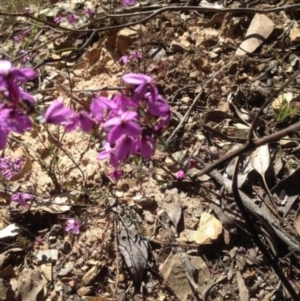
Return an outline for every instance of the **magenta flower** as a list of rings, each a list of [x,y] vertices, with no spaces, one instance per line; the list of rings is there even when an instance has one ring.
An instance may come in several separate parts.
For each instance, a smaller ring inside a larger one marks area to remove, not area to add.
[[[160,118],[156,124],[155,123],[154,130],[155,132],[159,132],[168,124],[170,119],[170,115],[166,115],[168,116],[164,116]]]
[[[68,20],[71,25],[72,25],[77,22],[78,18],[75,14],[71,14],[68,16]]]
[[[118,163],[118,160],[115,154],[115,150],[112,148],[111,148],[110,144],[106,142],[104,146],[104,150],[99,153],[97,157],[98,160],[104,160],[108,158],[109,158],[110,163],[113,167],[117,167]]]
[[[20,98],[26,102],[26,103],[30,105],[34,105],[35,101],[34,97],[29,93],[25,91],[20,87],[19,88],[20,94]]]
[[[92,100],[92,102],[90,108],[93,115],[96,120],[101,123],[102,121],[103,123],[103,118],[108,109],[113,110],[118,110],[119,107],[117,105],[114,101],[112,101],[105,97],[100,96]]]
[[[161,116],[165,117],[170,115],[170,107],[168,103],[164,100],[164,98],[159,95],[155,95],[155,99],[153,99],[152,95],[149,95],[148,100],[148,108],[147,108],[150,114],[151,114],[154,116]]]
[[[17,84],[17,82],[22,83],[24,83],[36,77],[36,74],[34,70],[29,68],[25,68],[19,69],[12,66],[11,62],[4,60],[0,60],[0,91],[8,91],[9,97],[12,101],[17,102],[19,101],[20,95],[20,89]]]
[[[135,148],[136,141],[131,137],[127,135],[123,135],[118,141],[118,142],[115,148],[115,154],[116,158],[120,161],[126,160],[129,156],[130,155],[134,155],[136,152],[136,146]]]
[[[138,139],[138,145],[137,143],[138,150],[145,159],[149,159],[153,156],[154,152],[155,144],[154,140],[149,136],[147,136],[141,135],[143,136]]]
[[[136,121],[138,115],[137,112],[132,111],[128,111],[121,114],[121,116],[115,117],[113,117],[107,121],[103,124],[103,128],[107,130],[109,128],[110,128],[109,132],[107,136],[107,141],[110,143],[114,143],[123,135],[127,135],[125,134],[136,136],[134,135],[139,135],[141,132],[141,127]]]
[[[79,220],[69,219],[67,221],[67,226],[65,228],[66,231],[68,232],[72,230],[74,234],[78,235],[80,233],[80,229],[81,223]]]
[[[129,57],[129,59],[133,60],[136,59],[142,59],[142,53],[138,51],[135,51],[131,52],[131,53]]]
[[[66,108],[62,102],[58,100],[56,100],[52,102],[52,103],[48,108],[46,111],[45,116],[44,114],[47,123],[50,123],[58,125],[62,124],[62,123],[67,121],[71,116],[72,114],[72,110],[68,108]]]
[[[22,35],[26,37],[29,36],[30,33],[30,29],[27,29],[23,31],[22,34]]]
[[[17,35],[13,37],[13,39],[16,43],[20,42],[21,39],[19,35]]]
[[[140,85],[147,84],[151,83],[152,80],[151,77],[143,74],[135,73],[130,73],[123,75],[122,78],[125,83],[133,85]]]
[[[119,61],[120,62],[124,64],[124,65],[128,63],[129,59],[130,58],[126,55],[125,55],[121,57]]]
[[[62,23],[62,22],[64,18],[60,15],[59,15],[55,17],[54,20],[55,23],[58,24]]]
[[[122,6],[125,7],[131,5],[135,5],[136,1],[134,0],[122,0]]]
[[[26,193],[22,193],[22,192],[20,193],[16,193],[11,196],[11,200],[15,202],[18,202],[21,206],[25,206],[27,201],[32,200],[33,196],[33,195]]]
[[[8,110],[9,112],[8,119],[7,117],[6,123],[9,130],[17,133],[24,134],[26,130],[28,130],[32,128],[32,122],[30,118],[28,116],[21,112],[14,110]]]
[[[89,17],[90,17],[94,14],[94,10],[90,8],[86,8],[82,11]]]
[[[180,170],[176,172],[176,175],[177,179],[181,180],[185,178],[185,172],[182,170]]]
[[[113,171],[109,172],[109,177],[110,177],[115,180],[117,181],[122,177],[123,173],[123,171],[119,169],[114,169]]]
[[[20,168],[21,169],[23,162],[24,161],[22,157],[18,158],[14,160],[10,157],[9,156],[1,158],[0,159],[0,176],[4,176],[7,180],[10,180],[12,176],[19,172]]]
[[[69,120],[64,123],[66,131],[69,132],[70,132],[76,129],[79,125],[83,132],[89,132],[92,128],[94,124],[94,120],[91,118],[87,112],[82,110],[78,113],[75,113]]]
[[[196,159],[195,159],[191,157],[191,158],[188,159],[188,162],[189,168],[196,168],[197,167],[197,163]]]

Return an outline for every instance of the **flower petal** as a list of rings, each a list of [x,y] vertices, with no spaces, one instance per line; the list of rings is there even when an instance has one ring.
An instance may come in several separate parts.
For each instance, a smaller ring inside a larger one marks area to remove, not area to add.
[[[125,83],[134,85],[138,85],[150,83],[152,80],[152,78],[151,77],[144,74],[138,73],[130,73],[123,75],[122,78]]]

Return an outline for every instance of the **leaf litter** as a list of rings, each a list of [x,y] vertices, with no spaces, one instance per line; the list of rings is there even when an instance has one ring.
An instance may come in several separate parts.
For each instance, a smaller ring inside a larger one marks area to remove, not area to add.
[[[121,75],[126,72],[141,70],[141,65],[134,61],[124,66],[119,63],[119,57],[136,48],[143,50],[143,67],[150,72],[170,102],[174,116],[170,123],[170,128],[164,135],[165,140],[175,131],[169,143],[169,154],[159,148],[154,156],[160,166],[136,162],[127,165],[127,178],[115,184],[108,179],[108,166],[96,159],[97,151],[103,146],[79,132],[67,136],[56,128],[39,126],[31,133],[14,137],[7,152],[15,157],[24,156],[25,164],[21,170],[1,192],[1,221],[2,261],[9,277],[5,277],[20,300],[69,300],[89,296],[89,300],[133,299],[129,289],[131,280],[136,288],[135,297],[140,294],[148,300],[190,299],[190,295],[207,300],[288,300],[273,272],[255,248],[234,203],[230,198],[233,161],[205,177],[197,178],[197,172],[203,168],[199,162],[209,163],[223,156],[237,145],[245,142],[253,116],[276,85],[280,84],[297,69],[297,58],[286,59],[281,53],[293,54],[297,36],[297,27],[291,26],[298,16],[290,13],[262,15],[207,13],[202,14],[165,12],[163,17],[146,23],[138,33],[129,28],[99,34],[87,47],[79,49],[87,40],[84,34],[67,32],[61,39],[52,29],[35,34],[33,42],[41,47],[33,64],[47,63],[40,69],[41,77],[36,98],[46,108],[54,98],[60,97],[64,102],[80,107],[88,104],[93,95],[111,96],[114,92],[99,90],[105,87],[120,87]],[[238,186],[249,213],[254,212],[259,218],[258,230],[266,245],[280,254],[284,268],[290,267],[290,281],[297,285],[299,276],[299,239],[298,168],[299,151],[296,147],[299,139],[297,132],[286,137],[287,144],[272,143],[258,148],[243,163]],[[276,117],[283,102],[279,96],[277,105],[270,105],[262,114],[257,132],[260,137],[281,129],[298,119],[297,113],[281,115],[280,120]],[[73,1],[67,4],[59,2],[50,4],[45,2],[36,16],[44,16],[51,21],[60,13],[79,12],[81,6]],[[36,200],[28,211],[18,207],[8,209],[11,192],[19,190],[34,191]],[[208,215],[207,229],[213,229],[216,222],[219,234],[209,238],[209,244],[190,239],[182,239],[184,232],[201,231],[201,220]],[[3,20],[3,50],[14,57],[22,45],[16,43],[14,48],[8,36],[13,20]],[[188,178],[182,181],[174,181],[173,175],[194,156],[200,159]],[[64,231],[66,219],[75,216],[81,218],[83,223],[80,236]],[[297,106],[299,96],[296,87],[290,86],[281,96]],[[55,249],[58,254],[57,259],[47,263],[36,261],[37,255]],[[162,57],[154,59],[146,56],[153,46],[153,41],[167,51]],[[117,213],[108,202],[111,190],[119,197]],[[227,103],[228,94],[241,91],[240,102]],[[98,13],[112,9],[112,2],[102,1]],[[266,194],[273,201],[273,212],[262,202]],[[203,92],[186,115],[200,88]],[[237,1],[228,1],[227,6],[240,5]],[[95,1],[87,1],[86,5],[93,8]],[[275,1],[265,1],[264,5],[273,6]],[[235,55],[241,48],[245,50],[242,56]],[[72,29],[68,21],[61,24]],[[281,164],[272,171],[279,158]],[[109,26],[99,21],[98,27]],[[30,50],[35,46],[29,41]],[[63,146],[56,152],[54,147]],[[253,169],[262,177],[263,183]],[[80,49],[78,58],[75,50]],[[47,47],[42,43],[50,41]],[[184,122],[178,126],[184,115]],[[280,37],[286,40],[283,45]],[[253,7],[261,8],[259,3]]]

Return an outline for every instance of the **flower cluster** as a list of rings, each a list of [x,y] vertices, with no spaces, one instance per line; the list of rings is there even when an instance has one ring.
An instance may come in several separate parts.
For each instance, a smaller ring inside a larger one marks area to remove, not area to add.
[[[122,6],[124,7],[134,5],[136,4],[136,0],[122,0]]]
[[[78,235],[80,233],[80,229],[81,223],[79,220],[69,219],[67,221],[67,227],[66,225],[65,229],[67,232],[72,231],[73,231],[74,234]]]
[[[124,65],[128,63],[128,62],[133,60],[142,59],[142,53],[138,51],[132,51],[130,55],[125,55],[120,58],[119,62],[123,63]]]
[[[31,120],[26,113],[26,108],[29,106],[33,106],[34,102],[33,96],[23,90],[19,85],[25,83],[30,80],[34,79],[36,75],[35,71],[29,68],[24,68],[20,69],[12,66],[11,62],[4,60],[0,60],[0,92],[5,96],[0,102],[0,149],[4,149],[10,131],[22,134],[33,126]]]
[[[15,202],[18,202],[20,206],[25,206],[27,201],[31,201],[33,199],[33,195],[27,193],[21,192],[17,192],[19,193],[16,193],[11,196],[11,200]]]
[[[97,121],[103,124],[103,129],[107,132],[104,150],[99,153],[97,159],[102,160],[108,158],[110,163],[115,168],[109,175],[117,180],[123,174],[119,168],[120,164],[130,156],[139,154],[146,159],[150,159],[154,153],[155,145],[155,137],[167,124],[170,118],[170,107],[163,97],[159,94],[157,88],[152,82],[151,77],[141,74],[130,73],[123,76],[123,81],[127,84],[133,86],[131,96],[115,95],[112,100],[102,97],[97,98],[92,101],[91,108],[92,113]]]
[[[13,176],[18,173],[21,168],[24,161],[22,157],[15,159],[15,160],[8,156],[6,157],[0,158],[0,176],[4,176],[7,180],[10,180],[12,177]]]
[[[157,88],[152,82],[151,77],[143,74],[137,74],[131,73],[123,76],[123,80],[127,85],[131,87],[131,95],[127,96],[120,94],[115,95],[112,100],[102,96],[93,99],[90,107],[92,118],[86,110],[75,114],[71,109],[65,107],[61,101],[57,100],[50,105],[45,114],[45,119],[47,123],[65,126],[66,131],[72,131],[79,127],[85,132],[89,132],[96,122],[100,123],[103,129],[106,133],[106,141],[104,145],[104,150],[99,153],[97,158],[100,160],[109,159],[110,164],[114,169],[110,174],[111,178],[120,179],[122,172],[119,167],[121,163],[125,161],[131,156],[139,154],[146,159],[150,159],[154,152],[156,135],[160,133],[170,120],[170,107],[163,97],[159,94]]]

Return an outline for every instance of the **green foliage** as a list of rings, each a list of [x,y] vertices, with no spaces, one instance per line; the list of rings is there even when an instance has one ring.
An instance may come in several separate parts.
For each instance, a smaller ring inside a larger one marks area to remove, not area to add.
[[[290,105],[290,103],[285,100],[284,100],[281,105],[281,107],[278,112],[276,118],[277,122],[282,122],[289,118],[296,116],[294,115],[299,115],[299,113],[300,113],[298,108]]]

